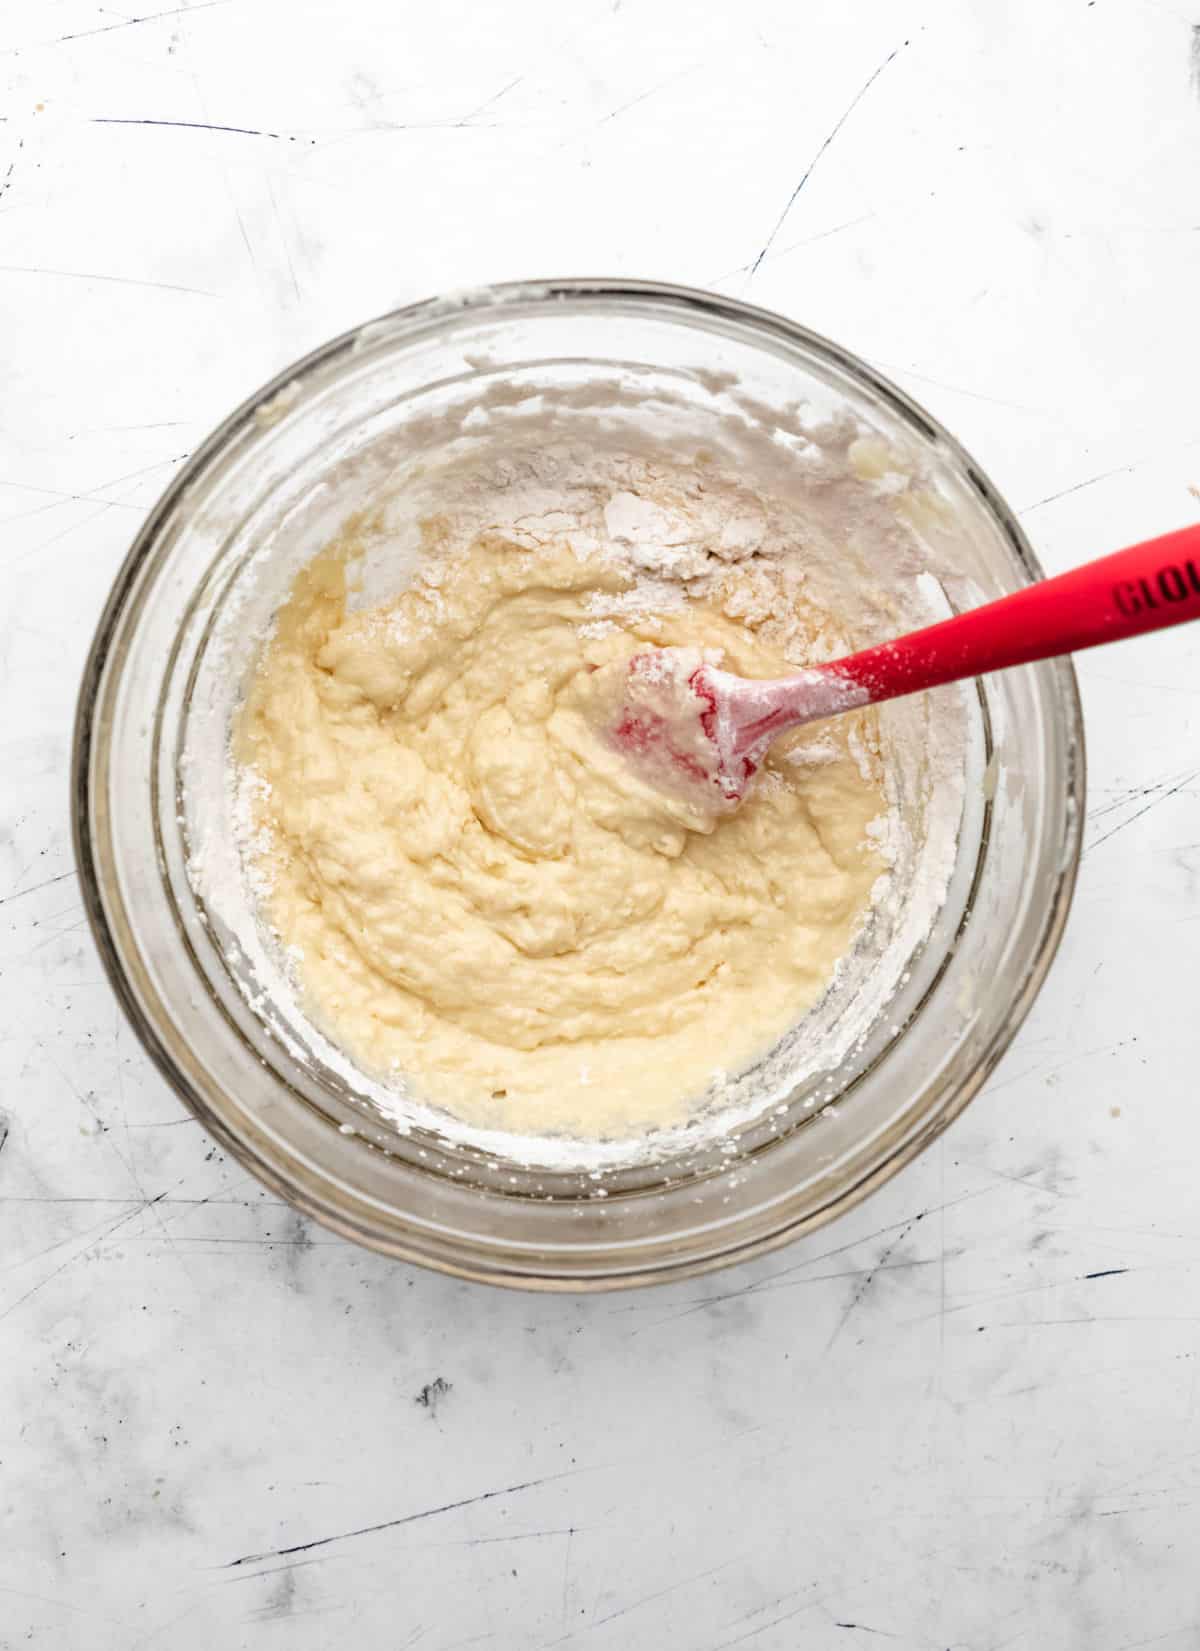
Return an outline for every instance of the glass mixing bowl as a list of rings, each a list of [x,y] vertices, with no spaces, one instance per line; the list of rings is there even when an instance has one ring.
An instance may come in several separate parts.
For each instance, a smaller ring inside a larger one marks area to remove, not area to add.
[[[1076,874],[1083,814],[1084,754],[1079,698],[1068,660],[993,675],[967,692],[971,736],[956,868],[938,923],[912,956],[888,1009],[815,1096],[801,1084],[783,1109],[742,1124],[718,1144],[597,1172],[529,1167],[449,1139],[437,1130],[396,1131],[306,1042],[303,1028],[281,1026],[247,988],[243,957],[188,880],[200,756],[222,752],[237,691],[213,644],[253,554],[267,541],[314,549],[344,511],[347,479],[368,496],[377,456],[467,438],[472,399],[485,398],[492,422],[558,394],[565,419],[606,381],[684,388],[697,418],[728,419],[735,386],[741,416],[768,432],[793,424],[799,407],[851,416],[920,464],[929,505],[920,532],[930,565],[952,606],[995,598],[1041,575],[1016,519],[972,460],[929,415],[851,354],[779,316],[700,291],[623,280],[559,280],[482,289],[402,309],[321,347],[239,408],[195,453],[146,520],[108,599],[86,667],[76,724],[72,788],[76,847],[87,910],[109,977],[146,1049],[206,1129],[267,1185],[334,1231],[395,1256],[491,1283],[565,1289],[611,1288],[697,1273],[774,1247],[849,1208],[921,1150],[976,1094],[1015,1033],[1042,983],[1063,930]],[[260,636],[287,581],[283,549],[280,578],[245,603],[241,627]]]

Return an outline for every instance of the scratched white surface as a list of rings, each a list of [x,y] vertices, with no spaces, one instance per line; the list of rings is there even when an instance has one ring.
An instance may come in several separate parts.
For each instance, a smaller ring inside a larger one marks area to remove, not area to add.
[[[994,1082],[939,1144],[849,1219],[755,1266],[654,1292],[587,1300],[541,1299],[455,1284],[360,1253],[288,1212],[209,1145],[125,1030],[90,943],[72,867],[65,806],[71,700],[96,611],[140,518],[174,468],[226,409],[302,350],[394,303],[493,278],[619,272],[708,285],[782,309],[864,353],[949,423],[1001,485],[1051,570],[1200,516],[1200,11],[1186,0],[916,0],[915,5],[671,0],[208,1],[151,11],[155,0],[3,0],[0,33],[0,1099],[11,1128],[0,1156],[0,1646],[73,1651],[580,1646],[588,1651],[852,1651],[886,1644],[923,1651],[1175,1651],[1199,1645],[1200,1100],[1200,635],[1182,632],[1081,659],[1092,761],[1088,844],[1072,923],[1049,986]]]

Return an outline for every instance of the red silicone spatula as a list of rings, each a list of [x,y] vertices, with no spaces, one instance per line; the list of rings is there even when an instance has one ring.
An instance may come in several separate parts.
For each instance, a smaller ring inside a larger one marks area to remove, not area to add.
[[[947,683],[1117,640],[1200,617],[1200,524],[1136,545],[914,633],[779,680],[749,680],[715,669],[684,649],[652,649],[633,655],[618,711],[608,731],[610,739],[662,783],[717,791],[717,801],[737,805],[772,740],[785,730],[869,703],[881,702]]]

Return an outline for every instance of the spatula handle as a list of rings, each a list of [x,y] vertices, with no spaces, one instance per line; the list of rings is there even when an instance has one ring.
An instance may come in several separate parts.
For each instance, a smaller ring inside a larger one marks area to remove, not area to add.
[[[870,648],[825,668],[867,687],[874,702],[964,678],[1070,652],[1200,618],[1200,528],[1198,524],[1138,544],[886,644]]]

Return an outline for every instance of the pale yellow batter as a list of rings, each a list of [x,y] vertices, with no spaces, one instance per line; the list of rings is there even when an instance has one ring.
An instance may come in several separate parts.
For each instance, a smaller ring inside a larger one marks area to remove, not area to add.
[[[236,730],[235,756],[255,773],[257,870],[265,917],[291,955],[312,1017],[369,1070],[401,1077],[419,1095],[472,1123],[519,1132],[611,1137],[681,1121],[722,1073],[736,1074],[764,1052],[820,997],[863,922],[882,865],[867,828],[885,809],[871,713],[853,714],[780,742],[750,798],[733,814],[704,817],[648,787],[597,736],[587,716],[590,668],[625,658],[644,643],[722,649],[725,668],[751,676],[780,676],[790,664],[731,614],[747,611],[735,569],[718,595],[657,615],[596,626],[588,598],[629,588],[632,574],[618,565],[555,546],[532,549],[486,538],[385,607],[347,611],[353,537],[320,555],[296,580],[255,676]]]

